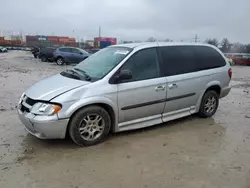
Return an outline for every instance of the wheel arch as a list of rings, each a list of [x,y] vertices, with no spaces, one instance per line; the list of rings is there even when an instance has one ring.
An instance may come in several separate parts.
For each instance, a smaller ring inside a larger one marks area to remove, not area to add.
[[[203,92],[201,92],[199,99],[196,105],[196,111],[199,111],[202,99],[204,95],[207,91],[212,90],[216,91],[219,97],[220,97],[222,87],[221,86],[220,82],[218,81],[213,81],[207,84],[205,90],[204,88]]]
[[[213,85],[209,87],[208,87],[204,93],[203,96],[208,90],[212,90],[216,91],[216,92],[220,97],[221,91],[221,86],[219,85]]]
[[[116,132],[117,129],[118,119],[117,115],[116,110],[112,104],[105,102],[101,101],[97,101],[95,102],[89,102],[84,104],[78,105],[78,106],[74,108],[74,110],[70,112],[69,117],[70,117],[69,120],[67,127],[66,136],[68,136],[69,128],[70,122],[71,124],[72,119],[75,115],[77,113],[81,110],[87,107],[92,106],[99,106],[106,110],[108,113],[111,119],[111,127],[110,132]]]
[[[59,58],[65,59],[60,55],[55,58],[56,62]]]

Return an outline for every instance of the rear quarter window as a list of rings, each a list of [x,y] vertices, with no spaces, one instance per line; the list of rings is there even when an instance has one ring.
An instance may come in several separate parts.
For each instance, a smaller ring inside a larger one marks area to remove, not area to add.
[[[216,50],[213,48],[206,46],[196,46],[195,49],[196,56],[197,62],[197,66],[199,70],[204,70],[209,69],[222,67],[226,65],[226,62],[222,55]]]
[[[226,62],[222,55],[216,50],[213,48],[206,46],[192,46],[185,45],[187,46],[172,46],[160,47],[159,50],[160,55],[161,59],[161,74],[164,76],[170,76],[188,73],[200,71],[209,69],[222,67],[226,65]]]

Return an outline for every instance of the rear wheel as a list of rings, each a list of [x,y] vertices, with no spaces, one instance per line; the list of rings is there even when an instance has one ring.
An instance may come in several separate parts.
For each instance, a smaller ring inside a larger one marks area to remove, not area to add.
[[[201,102],[200,109],[198,113],[198,114],[200,117],[207,118],[213,116],[216,112],[218,108],[219,102],[219,97],[216,91],[212,90],[208,90],[204,95]]]
[[[57,64],[60,65],[61,65],[65,64],[65,62],[63,58],[59,57],[56,61]]]
[[[43,55],[42,57],[41,55],[41,61],[43,62],[47,62],[47,58]]]
[[[80,146],[89,146],[97,144],[105,140],[107,137],[109,133],[111,125],[111,120],[109,115],[107,111],[104,109],[98,106],[90,106],[80,110],[73,116],[69,125],[69,134],[71,138],[74,142]]]

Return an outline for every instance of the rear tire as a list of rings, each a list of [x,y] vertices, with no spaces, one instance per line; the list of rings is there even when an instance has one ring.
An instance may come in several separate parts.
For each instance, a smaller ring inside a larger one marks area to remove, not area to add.
[[[43,55],[41,58],[42,63],[43,62],[47,62],[47,58]]]
[[[69,125],[69,135],[70,137],[77,145],[82,146],[88,146],[95,145],[104,141],[108,136],[111,126],[111,119],[107,111],[101,107],[97,106],[89,106],[78,111],[72,118]]]
[[[216,112],[218,108],[219,104],[219,96],[217,92],[213,90],[208,90],[204,95],[201,102],[200,108],[198,114],[198,115],[203,118],[207,118],[213,116]]]
[[[64,65],[65,63],[64,59],[61,57],[59,57],[56,61],[57,65]]]

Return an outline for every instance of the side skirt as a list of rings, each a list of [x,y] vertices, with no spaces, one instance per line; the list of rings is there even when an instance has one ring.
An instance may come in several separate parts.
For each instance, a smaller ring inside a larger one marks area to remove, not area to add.
[[[191,106],[191,107],[175,111],[162,114],[163,115],[157,115],[144,118],[142,118],[134,120],[121,123],[118,124],[118,130],[115,132],[120,132],[125,131],[138,129],[147,127],[159,124],[173,120],[177,119],[194,114],[195,112],[196,114],[196,108],[195,106]]]

